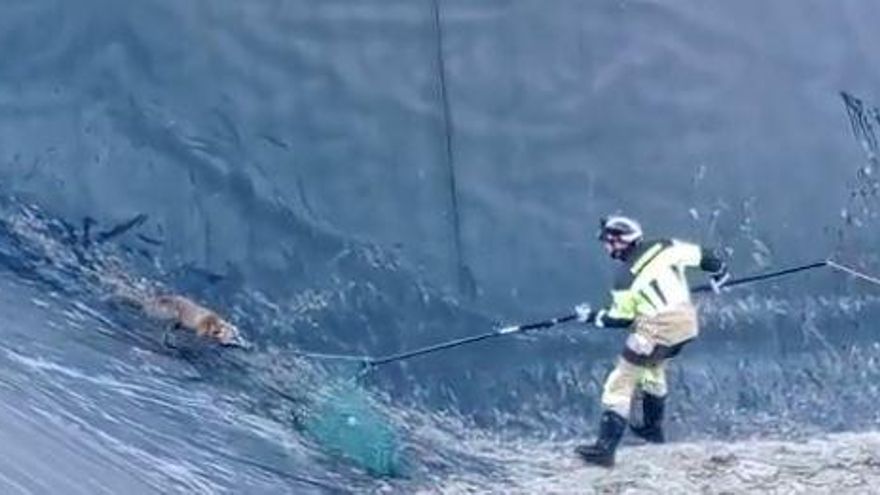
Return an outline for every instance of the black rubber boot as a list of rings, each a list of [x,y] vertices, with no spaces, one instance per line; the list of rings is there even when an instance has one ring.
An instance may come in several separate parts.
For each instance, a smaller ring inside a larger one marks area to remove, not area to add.
[[[633,432],[638,436],[651,443],[665,443],[665,438],[663,428],[663,422],[665,406],[665,397],[661,397],[645,393],[642,396],[642,426],[629,425]]]
[[[605,467],[613,467],[615,460],[615,452],[626,428],[627,422],[625,418],[615,412],[609,411],[604,411],[600,422],[599,435],[594,445],[583,445],[576,447],[575,451],[585,462]]]

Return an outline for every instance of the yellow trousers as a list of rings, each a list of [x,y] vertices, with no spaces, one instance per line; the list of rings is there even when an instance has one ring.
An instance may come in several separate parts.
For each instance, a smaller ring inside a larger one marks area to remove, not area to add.
[[[627,339],[624,350],[615,367],[607,378],[603,388],[602,403],[604,408],[611,410],[625,418],[629,417],[631,401],[634,394],[638,389],[661,398],[667,394],[667,386],[665,368],[667,361],[679,353],[683,346],[698,335],[698,322],[695,308],[690,303],[675,307],[653,316],[637,318],[633,325],[632,332]]]

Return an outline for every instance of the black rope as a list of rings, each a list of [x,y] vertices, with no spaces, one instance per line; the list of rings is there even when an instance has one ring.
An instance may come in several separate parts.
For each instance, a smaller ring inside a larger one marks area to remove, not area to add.
[[[474,291],[470,273],[465,263],[464,259],[461,236],[461,220],[459,206],[459,198],[454,156],[453,139],[454,131],[446,77],[446,67],[444,51],[443,25],[438,0],[431,0],[433,26],[435,34],[435,55],[443,122],[445,161],[452,214],[453,245],[454,249],[459,293],[472,295]]]

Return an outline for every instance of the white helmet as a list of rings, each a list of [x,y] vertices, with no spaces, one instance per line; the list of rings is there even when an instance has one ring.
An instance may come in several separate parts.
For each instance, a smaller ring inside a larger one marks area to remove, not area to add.
[[[617,215],[611,215],[600,220],[600,226],[598,238],[603,241],[618,241],[630,244],[638,243],[642,239],[643,233],[641,226],[638,222],[628,217]]]

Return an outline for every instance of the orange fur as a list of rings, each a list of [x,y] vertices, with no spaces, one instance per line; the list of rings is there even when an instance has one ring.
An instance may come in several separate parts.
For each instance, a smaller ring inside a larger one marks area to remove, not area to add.
[[[224,319],[211,309],[205,307],[186,297],[178,295],[158,295],[150,291],[138,290],[128,278],[119,274],[109,274],[106,280],[107,284],[112,288],[115,296],[122,301],[140,308],[144,313],[153,318],[172,322],[178,326],[194,331],[199,336],[213,339],[225,345],[241,345],[245,341],[241,338],[239,330],[234,324]]]
[[[207,337],[223,343],[228,343],[238,338],[238,329],[231,323],[223,319],[215,312],[202,306],[187,298],[176,296],[158,296],[154,301],[161,311],[168,314],[170,318],[183,327],[193,330],[201,337]]]

